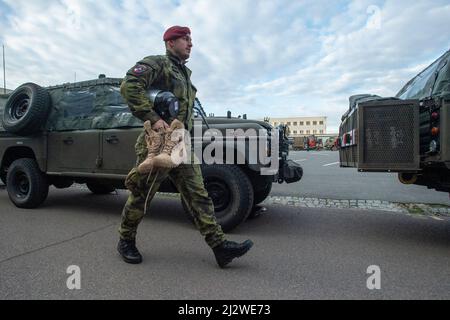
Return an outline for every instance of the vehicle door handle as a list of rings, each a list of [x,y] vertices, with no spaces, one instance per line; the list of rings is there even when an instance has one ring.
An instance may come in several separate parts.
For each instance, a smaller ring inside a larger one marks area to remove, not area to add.
[[[111,137],[107,137],[106,140],[109,143],[113,144],[117,144],[119,142],[119,138],[118,140],[117,136],[109,136]]]
[[[75,142],[74,141],[72,137],[67,137],[69,138],[63,139],[64,144],[71,145]]]

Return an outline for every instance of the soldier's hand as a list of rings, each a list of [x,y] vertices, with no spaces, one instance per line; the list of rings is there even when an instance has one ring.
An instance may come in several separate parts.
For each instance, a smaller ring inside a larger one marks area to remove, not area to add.
[[[171,127],[163,120],[161,119],[159,120],[154,124],[152,128],[153,128],[153,130],[157,131],[161,129],[167,129]]]

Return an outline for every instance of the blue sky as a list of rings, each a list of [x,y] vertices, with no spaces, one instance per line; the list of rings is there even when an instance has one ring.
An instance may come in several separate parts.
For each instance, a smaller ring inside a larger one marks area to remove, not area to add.
[[[411,78],[450,47],[450,0],[415,1],[397,0],[376,1],[372,0],[342,1],[283,1],[231,0],[224,2],[207,0],[149,1],[127,0],[58,0],[0,0],[0,41],[5,44],[7,52],[7,87],[13,89],[23,83],[31,81],[44,86],[73,81],[75,71],[79,80],[91,79],[102,73],[112,77],[122,77],[133,64],[145,56],[165,53],[161,34],[171,25],[185,25],[191,27],[194,44],[193,52],[188,65],[193,71],[192,79],[207,112],[222,115],[231,110],[233,114],[247,113],[252,118],[297,116],[328,116],[328,131],[336,132],[342,115],[348,107],[348,97],[353,94],[368,93],[391,97]]]

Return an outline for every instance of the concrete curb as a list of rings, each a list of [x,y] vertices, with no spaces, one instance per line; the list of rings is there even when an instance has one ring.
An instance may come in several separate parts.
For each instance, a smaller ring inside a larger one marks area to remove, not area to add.
[[[284,197],[276,196],[269,196],[261,205],[269,205],[273,204],[277,205],[285,205],[297,207],[320,208],[348,209],[351,208],[365,210],[375,210],[422,215],[446,216],[450,218],[450,207],[445,205],[437,204],[411,203],[401,203],[377,200],[346,200],[328,199],[314,198],[292,197],[288,196]]]
[[[270,196],[260,205],[284,205],[294,207],[317,208],[348,209],[373,210],[380,211],[386,211],[390,212],[412,214],[412,215],[439,216],[450,217],[450,206],[439,204],[409,203],[392,202],[379,200],[347,200],[337,199],[315,198],[284,196]],[[162,193],[158,192],[156,195],[160,197],[180,198],[179,193]],[[72,186],[79,189],[87,190],[86,185],[78,185],[76,184]],[[117,190],[118,193],[127,192],[126,190]]]

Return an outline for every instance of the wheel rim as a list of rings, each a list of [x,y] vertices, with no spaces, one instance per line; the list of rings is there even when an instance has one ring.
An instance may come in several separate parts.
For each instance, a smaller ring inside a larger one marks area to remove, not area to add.
[[[223,214],[220,213],[227,208],[230,203],[231,197],[231,192],[227,184],[222,181],[218,180],[209,180],[205,182],[205,186],[209,195],[213,201],[215,212],[216,217],[220,218]]]
[[[10,109],[9,113],[10,117],[13,121],[17,121],[24,117],[28,110],[30,105],[30,98],[25,94],[21,94],[15,98]]]
[[[30,182],[27,175],[23,172],[19,172],[15,174],[14,181],[13,185],[15,186],[14,189],[15,193],[18,198],[24,198],[29,195],[30,189]]]

